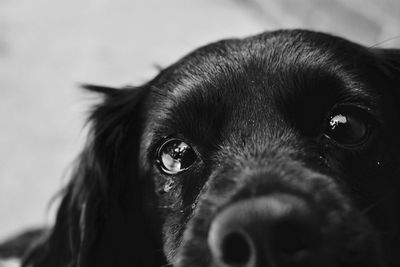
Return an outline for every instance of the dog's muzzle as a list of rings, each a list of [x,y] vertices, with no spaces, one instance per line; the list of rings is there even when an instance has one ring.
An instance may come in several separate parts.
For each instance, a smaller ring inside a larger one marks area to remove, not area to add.
[[[279,164],[282,169],[265,169],[236,174],[232,184],[227,183],[225,177],[232,177],[232,174],[225,173],[217,175],[218,179],[212,181],[203,196],[207,201],[200,201],[192,222],[188,227],[183,243],[180,266],[245,267],[384,267],[382,260],[382,252],[379,245],[380,241],[373,226],[346,195],[334,178],[300,166],[295,163]],[[196,229],[203,229],[205,223],[208,227],[204,235]],[[203,220],[208,216],[210,221]]]

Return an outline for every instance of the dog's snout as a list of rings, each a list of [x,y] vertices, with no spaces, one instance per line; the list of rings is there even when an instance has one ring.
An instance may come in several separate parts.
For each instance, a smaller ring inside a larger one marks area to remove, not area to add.
[[[262,266],[301,266],[309,264],[312,250],[317,247],[320,237],[318,225],[318,217],[308,202],[300,197],[288,194],[277,194],[244,200],[235,203],[227,207],[219,213],[213,221],[209,232],[208,241],[213,258],[218,267],[241,266],[245,267]]]

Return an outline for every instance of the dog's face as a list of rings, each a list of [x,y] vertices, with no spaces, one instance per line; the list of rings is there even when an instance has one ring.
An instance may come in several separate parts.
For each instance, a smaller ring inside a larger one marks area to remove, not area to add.
[[[80,266],[112,266],[133,266],[134,262],[147,266],[239,266],[322,266],[326,267],[363,266],[398,266],[400,212],[399,147],[399,71],[400,53],[393,50],[369,49],[329,35],[304,31],[277,31],[242,39],[225,40],[200,48],[165,70],[144,86],[117,91],[92,87],[107,94],[106,101],[93,112],[93,138],[84,152],[76,175],[63,202],[75,216],[67,224],[76,225],[72,250],[63,257]],[[62,211],[49,242],[57,243],[57,227],[67,230]]]

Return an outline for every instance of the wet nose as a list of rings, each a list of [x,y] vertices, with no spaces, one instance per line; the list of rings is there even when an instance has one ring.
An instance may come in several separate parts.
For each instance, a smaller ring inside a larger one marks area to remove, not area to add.
[[[300,197],[288,194],[276,194],[239,201],[225,208],[216,216],[211,225],[208,238],[208,242],[214,262],[218,266],[228,267],[283,266],[310,266],[312,252],[318,245],[320,238],[318,217],[308,202]]]

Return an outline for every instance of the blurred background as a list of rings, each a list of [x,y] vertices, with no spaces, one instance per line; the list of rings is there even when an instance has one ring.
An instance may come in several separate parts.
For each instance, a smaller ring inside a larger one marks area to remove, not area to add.
[[[400,1],[394,0],[303,0],[76,0],[0,0],[0,240],[12,235],[25,227],[34,226],[52,222],[56,205],[48,209],[50,200],[68,179],[68,167],[79,152],[85,139],[84,123],[89,105],[94,101],[93,97],[79,90],[77,85],[81,82],[89,82],[111,86],[138,85],[148,80],[157,73],[155,66],[165,67],[193,49],[209,42],[230,37],[242,37],[263,31],[284,28],[308,28],[337,34],[368,46],[395,47],[400,48]]]

